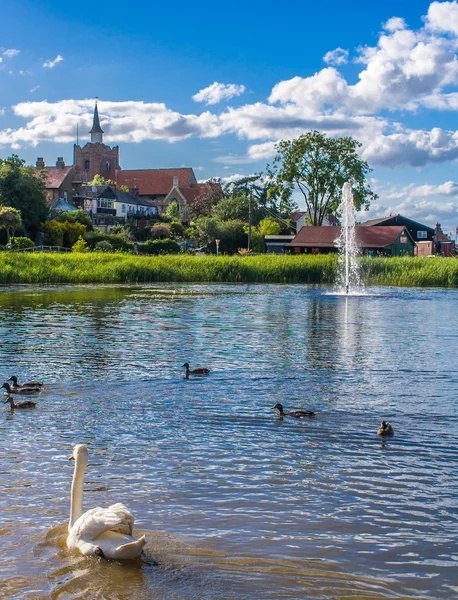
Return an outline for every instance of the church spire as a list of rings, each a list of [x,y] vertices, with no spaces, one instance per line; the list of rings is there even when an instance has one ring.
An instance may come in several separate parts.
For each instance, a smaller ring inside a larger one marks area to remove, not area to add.
[[[98,111],[97,103],[97,99],[96,97],[93,119],[93,125],[91,131],[89,132],[91,135],[91,143],[103,143],[103,130],[101,129]]]

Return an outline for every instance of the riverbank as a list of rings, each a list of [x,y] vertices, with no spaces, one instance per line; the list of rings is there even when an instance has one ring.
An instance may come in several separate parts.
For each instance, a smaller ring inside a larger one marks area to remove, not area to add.
[[[329,284],[335,281],[337,266],[337,255],[264,255],[243,257],[235,256],[200,256],[184,255],[138,256],[128,254],[88,253],[57,254],[39,253],[30,254],[3,252],[0,256],[0,284],[30,283],[35,284],[88,283],[186,282],[303,283],[318,283]],[[361,258],[363,280],[367,284],[405,286],[427,286],[458,287],[458,260],[453,258],[421,258],[404,257],[400,258]]]

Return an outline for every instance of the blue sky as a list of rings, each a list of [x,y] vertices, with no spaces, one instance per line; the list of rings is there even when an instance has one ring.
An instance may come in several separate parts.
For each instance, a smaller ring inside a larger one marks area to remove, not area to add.
[[[439,219],[447,233],[458,227],[458,185],[455,174],[458,155],[458,6],[456,2],[382,2],[369,7],[368,1],[313,3],[286,2],[274,6],[265,2],[199,3],[166,3],[70,2],[16,0],[3,6],[0,44],[0,157],[15,152],[32,164],[40,155],[51,165],[61,155],[70,165],[78,122],[81,142],[87,141],[94,96],[98,96],[106,144],[120,145],[122,168],[194,167],[200,180],[216,176],[224,178],[261,171],[273,157],[275,141],[298,136],[314,127],[330,135],[352,135],[362,142],[361,154],[373,168],[372,183],[380,198],[367,217],[399,212],[433,225]]]

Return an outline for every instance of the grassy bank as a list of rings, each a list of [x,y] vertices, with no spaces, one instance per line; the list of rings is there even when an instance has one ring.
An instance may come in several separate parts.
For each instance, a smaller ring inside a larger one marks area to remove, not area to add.
[[[94,253],[86,254],[53,254],[41,253],[27,254],[2,252],[0,256],[0,284],[27,283],[56,284],[61,283],[197,282],[306,283],[334,283],[338,258],[334,255],[295,256],[279,255],[266,255],[243,257],[226,257],[178,255],[170,255],[146,257],[123,254]],[[364,281],[369,284],[405,286],[435,286],[458,287],[458,259],[410,258],[387,258],[361,259]]]

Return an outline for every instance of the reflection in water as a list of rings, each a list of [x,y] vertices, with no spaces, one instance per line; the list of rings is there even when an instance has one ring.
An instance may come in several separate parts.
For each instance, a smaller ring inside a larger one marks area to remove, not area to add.
[[[35,410],[0,412],[0,431],[4,450],[0,456],[0,598],[66,600],[70,598],[157,599],[404,598],[450,598],[456,595],[457,484],[454,470],[458,458],[456,408],[458,377],[453,351],[458,338],[455,291],[382,290],[377,295],[345,298],[304,286],[173,285],[60,288],[11,287],[0,296],[0,329],[7,342],[0,347],[4,379],[15,373],[25,378],[43,378],[49,383]],[[64,548],[73,468],[67,459],[74,443],[90,444],[90,466],[84,492],[87,507],[124,501],[136,516],[137,533],[147,533],[147,558],[135,566],[87,559]],[[315,420],[276,419],[269,409],[275,403],[318,411]],[[184,381],[182,363],[211,366],[209,378]],[[384,417],[394,422],[395,436],[382,442],[375,432]]]

